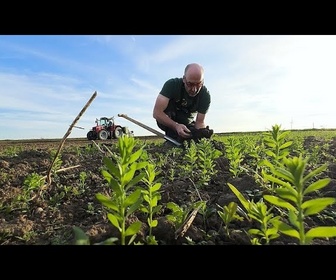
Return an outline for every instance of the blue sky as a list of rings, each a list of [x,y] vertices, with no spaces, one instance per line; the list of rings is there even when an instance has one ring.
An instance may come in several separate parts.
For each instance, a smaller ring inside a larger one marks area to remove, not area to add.
[[[216,132],[264,131],[279,123],[283,129],[336,128],[335,105],[336,84],[335,80],[336,68],[336,35],[151,35],[0,35],[0,140],[9,139],[21,139],[62,138],[74,120],[96,90],[97,96],[76,124],[84,129],[73,128],[69,137],[86,137],[86,133],[95,125],[95,118],[115,116],[115,122],[134,131],[134,134],[140,136],[154,134],[117,115],[123,113],[161,132],[152,116],[152,110],[156,97],[165,81],[170,78],[182,77],[185,65],[192,62],[201,63],[205,70],[205,83],[211,94],[212,102],[206,118],[206,124]]]

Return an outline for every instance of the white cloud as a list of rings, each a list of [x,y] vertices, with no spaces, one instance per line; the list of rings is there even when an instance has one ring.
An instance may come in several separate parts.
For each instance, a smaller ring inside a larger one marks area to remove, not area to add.
[[[211,92],[212,102],[206,120],[207,124],[217,132],[246,131],[256,131],[268,129],[275,124],[282,124],[284,128],[336,127],[336,121],[333,115],[333,97],[336,91],[334,76],[336,72],[336,36],[269,35],[197,35],[193,36],[175,35],[133,35],[115,35],[111,36],[54,36],[38,37],[2,36],[0,43],[0,115],[4,121],[0,127],[0,139],[61,137],[95,90],[98,94],[78,123],[86,130],[74,130],[72,136],[84,137],[86,133],[94,124],[94,119],[103,116],[115,116],[119,113],[124,113],[141,122],[159,130],[152,116],[152,110],[156,97],[165,81],[172,77],[182,77],[186,63],[197,62],[203,64],[205,71],[205,84]],[[151,133],[122,118],[115,119],[134,130],[136,135],[150,135]],[[13,125],[21,128],[19,136],[13,129]]]

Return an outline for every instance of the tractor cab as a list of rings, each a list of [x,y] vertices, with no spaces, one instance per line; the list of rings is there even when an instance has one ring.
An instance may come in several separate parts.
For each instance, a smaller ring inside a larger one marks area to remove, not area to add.
[[[97,126],[108,127],[114,126],[113,125],[114,121],[113,117],[109,118],[105,117],[103,117],[99,119],[96,119],[96,122]]]

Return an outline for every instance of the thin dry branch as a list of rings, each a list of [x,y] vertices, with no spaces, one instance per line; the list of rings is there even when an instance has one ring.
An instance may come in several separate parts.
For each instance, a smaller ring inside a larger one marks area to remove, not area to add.
[[[97,92],[95,91],[84,107],[82,109],[78,115],[74,120],[65,134],[61,141],[57,151],[53,160],[48,170],[47,175],[47,180],[45,187],[49,187],[51,184],[51,174],[52,168],[65,142],[67,137],[71,134],[72,129],[80,118],[84,113],[89,106],[97,95]]]
[[[54,172],[57,173],[72,169],[80,167],[82,165],[74,165],[76,166],[72,166],[64,168],[59,169]],[[47,177],[47,175],[41,178],[42,179],[46,179]]]
[[[197,213],[201,207],[201,205],[200,205],[195,209],[194,209],[187,219],[185,221],[180,227],[180,228],[176,230],[175,235],[175,239],[176,239],[181,236],[182,238],[187,231],[191,225],[196,216]]]
[[[100,147],[94,140],[91,140],[92,143],[96,146],[99,151],[105,154],[105,153]]]
[[[189,228],[191,225],[196,216],[197,212],[198,212],[202,205],[200,204],[197,208],[192,211],[192,212],[186,220],[180,227],[180,228],[176,230],[175,234],[175,238],[176,240],[179,236],[183,237],[183,236]],[[203,201],[198,190],[193,181],[189,178],[189,179],[192,183],[201,201]]]
[[[189,179],[192,183],[201,201],[203,201],[203,199],[202,199],[198,190],[196,186],[193,181],[189,178]]]
[[[59,169],[54,172],[57,173],[72,169],[80,167],[82,165],[74,165],[76,166],[72,166],[64,168]],[[41,196],[42,192],[46,189],[48,185],[46,184],[44,184],[40,189],[39,194],[34,196],[34,197],[29,200],[33,200],[39,196]],[[47,175],[46,175],[42,177],[41,180],[45,180],[47,177]]]

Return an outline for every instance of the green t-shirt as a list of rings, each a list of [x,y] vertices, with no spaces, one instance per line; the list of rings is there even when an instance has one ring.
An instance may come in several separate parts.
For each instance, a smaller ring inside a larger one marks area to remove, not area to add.
[[[190,97],[185,89],[184,83],[182,78],[173,78],[166,81],[162,88],[160,94],[170,99],[169,104],[165,112],[173,112],[176,114],[171,118],[180,123],[182,123],[186,125],[192,122],[195,117],[197,112],[201,113],[206,114],[209,108],[211,100],[209,90],[203,85],[198,94],[194,97]]]

